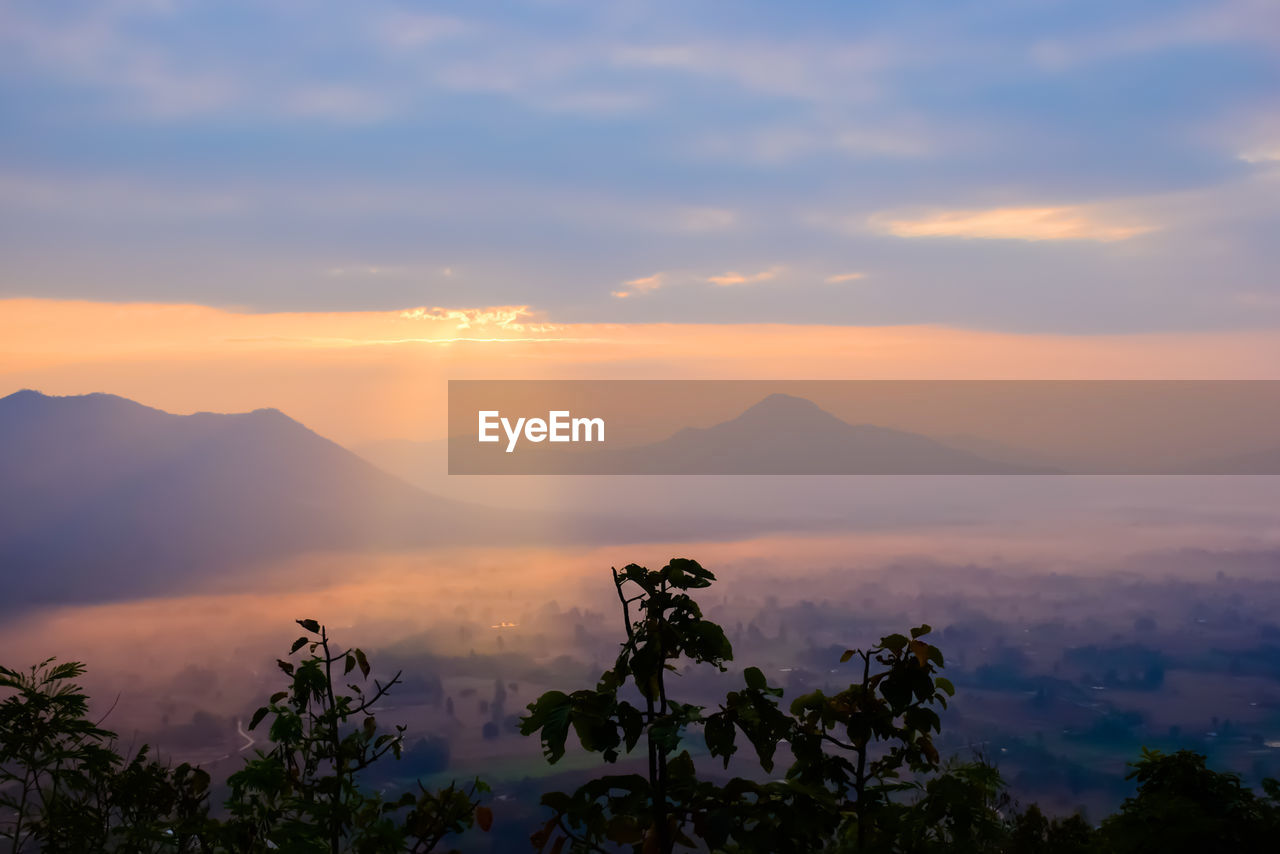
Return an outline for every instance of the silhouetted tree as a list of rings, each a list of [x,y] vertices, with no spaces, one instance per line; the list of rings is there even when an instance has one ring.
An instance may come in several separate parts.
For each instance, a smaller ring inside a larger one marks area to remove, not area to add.
[[[1184,749],[1171,754],[1145,749],[1128,777],[1138,780],[1137,794],[1125,800],[1119,812],[1103,822],[1102,831],[1109,848],[1119,854],[1175,854],[1211,851],[1274,851],[1280,844],[1280,785],[1274,778],[1263,781],[1265,796],[1260,797],[1243,784],[1237,774],[1209,770],[1204,756]]]
[[[602,851],[621,844],[643,854],[702,844],[712,850],[755,851],[815,850],[844,838],[865,847],[873,806],[884,803],[890,793],[910,786],[896,779],[900,768],[921,772],[937,768],[939,758],[930,735],[940,727],[933,705],[943,705],[953,687],[935,673],[942,664],[942,653],[921,639],[930,629],[922,625],[907,635],[890,635],[868,650],[846,650],[843,661],[859,658],[862,679],[832,696],[816,690],[795,700],[789,714],[777,705],[783,690],[770,685],[758,667],[744,670],[744,687],[730,693],[714,713],[668,694],[667,674],[686,664],[725,669],[733,650],[720,625],[705,619],[688,591],[708,588],[716,577],[693,560],[675,559],[656,572],[634,564],[613,573],[627,636],[614,667],[602,675],[595,689],[548,692],[531,704],[521,732],[540,735],[548,762],[561,759],[571,729],[582,747],[613,763],[645,741],[647,774],[609,775],[589,782],[572,793],[550,793],[542,799],[554,814],[533,840],[538,850]],[[690,752],[681,745],[691,727],[701,727],[708,751],[728,765],[740,732],[752,746],[763,771],[772,771],[778,746],[788,743],[794,759],[783,781],[761,783],[737,777],[720,786],[699,778]]]
[[[291,654],[306,647],[310,654],[300,662],[277,661],[290,684],[256,712],[248,729],[253,730],[270,715],[270,751],[260,751],[230,778],[228,841],[236,852],[259,852],[275,848],[292,851],[431,852],[447,835],[460,832],[477,823],[487,830],[492,818],[488,808],[479,805],[475,797],[488,789],[478,780],[465,790],[452,784],[438,793],[422,787],[389,800],[360,786],[361,773],[388,755],[400,758],[405,726],[382,731],[372,709],[400,680],[399,672],[385,682],[373,678],[371,691],[354,682],[354,670],[367,683],[372,669],[364,652],[359,647],[340,651],[333,646],[325,627],[314,620],[298,620],[307,633],[293,643]],[[353,679],[344,693],[337,687],[337,678]]]
[[[9,852],[127,852],[131,854],[170,851],[207,851],[209,774],[185,764],[171,768],[153,759],[145,745],[129,760],[115,750],[116,735],[88,718],[88,697],[76,681],[85,671],[80,662],[55,663],[51,658],[23,672],[0,667],[0,688],[12,692],[0,702],[0,840],[7,840]]]

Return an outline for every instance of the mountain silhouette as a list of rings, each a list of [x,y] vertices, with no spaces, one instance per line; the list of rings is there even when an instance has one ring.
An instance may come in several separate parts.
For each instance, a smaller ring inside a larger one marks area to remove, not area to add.
[[[23,390],[0,400],[0,571],[8,602],[89,600],[168,589],[207,571],[311,550],[413,547],[442,541],[489,540],[497,529],[515,532],[522,521],[431,495],[394,477],[272,408],[239,414],[174,415],[105,393],[60,398]]]
[[[912,432],[865,424],[849,424],[808,400],[785,394],[772,394],[732,419],[707,428],[684,428],[666,439],[651,444],[610,452],[609,458],[592,461],[583,458],[583,464],[607,465],[610,471],[652,474],[1013,474],[1046,473],[1052,470],[990,460]]]

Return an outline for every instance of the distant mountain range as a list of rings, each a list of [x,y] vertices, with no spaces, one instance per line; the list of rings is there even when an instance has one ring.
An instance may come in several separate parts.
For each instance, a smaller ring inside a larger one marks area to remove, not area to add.
[[[311,550],[416,547],[440,541],[486,541],[498,529],[518,532],[527,522],[500,512],[479,513],[473,507],[428,494],[392,476],[272,408],[239,414],[172,415],[107,393],[58,398],[26,390],[0,399],[0,578],[7,592],[0,601],[85,600],[169,588],[198,573]]]
[[[866,424],[849,424],[802,397],[773,393],[731,420],[706,428],[687,428],[658,443],[615,452],[623,471],[642,473],[759,474],[1007,474],[1047,473],[1051,470],[989,460],[969,452],[952,448],[919,434]]]
[[[499,444],[482,446],[465,440],[455,451],[455,460],[468,459],[485,472],[657,475],[674,474],[729,475],[931,475],[982,474],[995,475],[1056,473],[1054,468],[993,460],[912,432],[864,424],[849,424],[804,398],[773,393],[732,419],[707,428],[685,428],[662,440],[641,446],[612,449],[577,446],[526,445],[508,456]]]
[[[1280,474],[1280,446],[1204,457],[1191,453],[1118,459],[1110,447],[1079,451],[1066,455],[1030,446],[1018,447],[971,434],[936,436],[864,423],[852,425],[806,399],[786,394],[771,394],[731,419],[705,428],[686,427],[663,439],[642,445],[623,447],[521,442],[514,453],[507,453],[503,443],[480,445],[469,435],[432,445],[430,452],[448,456],[453,474],[734,475],[1191,475],[1195,474],[1254,475]],[[403,442],[373,449],[376,457],[400,462],[416,476],[429,470],[420,459],[415,462]]]
[[[200,586],[223,575],[241,576],[265,562],[309,552],[344,551],[357,555],[380,551],[448,546],[579,545],[741,536],[760,530],[756,524],[727,513],[633,515],[628,509],[584,507],[570,514],[550,508],[545,501],[518,501],[504,508],[443,498],[412,485],[273,409],[234,414],[173,415],[108,393],[58,397],[25,390],[0,399],[0,613],[42,604],[131,598]],[[519,481],[501,477],[503,491]],[[451,484],[444,478],[436,486],[447,491]]]
[[[0,399],[0,612],[37,604],[124,598],[178,590],[279,558],[314,551],[367,552],[457,545],[590,544],[661,542],[758,535],[771,530],[847,529],[901,525],[905,514],[917,523],[978,521],[982,488],[976,483],[952,490],[955,500],[928,511],[909,502],[912,491],[885,481],[871,487],[850,479],[704,477],[681,481],[664,478],[456,478],[443,475],[445,443],[390,443],[366,451],[383,469],[272,409],[236,414],[174,415],[105,393],[60,398],[25,390]],[[729,421],[703,429],[687,429],[649,445],[603,452],[594,464],[612,472],[721,474],[836,473],[1022,474],[1053,469],[991,459],[914,433],[844,422],[804,399],[774,394]],[[1280,469],[1280,454],[1263,454],[1184,469],[1243,474]],[[426,492],[421,484],[477,502],[468,503]]]

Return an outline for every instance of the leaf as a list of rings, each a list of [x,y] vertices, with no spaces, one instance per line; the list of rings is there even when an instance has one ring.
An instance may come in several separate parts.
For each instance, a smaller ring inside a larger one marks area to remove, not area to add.
[[[714,574],[704,568],[695,560],[684,558],[673,558],[665,568],[674,586],[680,589],[696,589],[708,587],[715,579]]]
[[[849,662],[855,654],[855,651],[851,649],[847,649],[841,656],[839,661],[843,664]]]
[[[618,723],[623,733],[625,748],[628,753],[634,749],[644,731],[644,720],[641,712],[629,703],[623,701],[617,705],[616,714]]]
[[[357,648],[353,651],[359,667],[364,677],[368,678],[370,671],[370,666],[366,656],[362,649]]]
[[[543,851],[550,835],[550,831],[546,826],[533,833],[530,837],[530,841],[534,848],[539,852]],[[555,820],[554,818],[551,820],[552,824]]]
[[[747,667],[744,672],[744,678],[747,686],[753,690],[762,691],[767,688],[767,681],[762,671],[757,667]]]
[[[569,696],[559,691],[551,691],[544,694],[534,703],[528,706],[529,715],[521,721],[521,733],[528,736],[540,730],[544,756],[550,764],[554,764],[563,757],[570,723],[572,701]]]
[[[881,647],[895,653],[899,653],[909,642],[908,638],[900,634],[895,633],[890,635],[883,637],[880,642]]]
[[[733,722],[724,715],[718,714],[710,717],[704,722],[704,740],[712,757],[723,757],[724,766],[727,770],[731,757],[736,751],[735,739],[736,731]]]
[[[355,666],[355,657],[349,654],[345,656],[344,671],[344,676],[350,673]]]
[[[268,707],[260,707],[254,714],[248,726],[248,730],[252,731],[258,726],[268,713],[269,711]]]
[[[306,630],[313,633],[319,633],[321,628],[319,622],[313,619],[307,619],[303,620],[297,620],[296,623]]]
[[[304,636],[299,638],[291,645],[290,654],[296,653],[300,648],[308,643],[308,638]]]
[[[475,809],[475,816],[477,824],[483,832],[489,832],[492,826],[493,820],[493,814],[491,809],[485,806],[477,806]]]

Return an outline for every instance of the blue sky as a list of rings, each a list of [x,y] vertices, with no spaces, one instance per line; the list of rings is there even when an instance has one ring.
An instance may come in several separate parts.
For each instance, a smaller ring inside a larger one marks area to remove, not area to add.
[[[1275,327],[1280,324],[1280,203],[1280,4],[1258,0],[1217,2],[363,3],[9,0],[0,6],[0,242],[0,295],[209,304],[267,311],[528,305],[557,322],[774,322],[867,325],[922,323],[1011,331],[1086,333]]]

